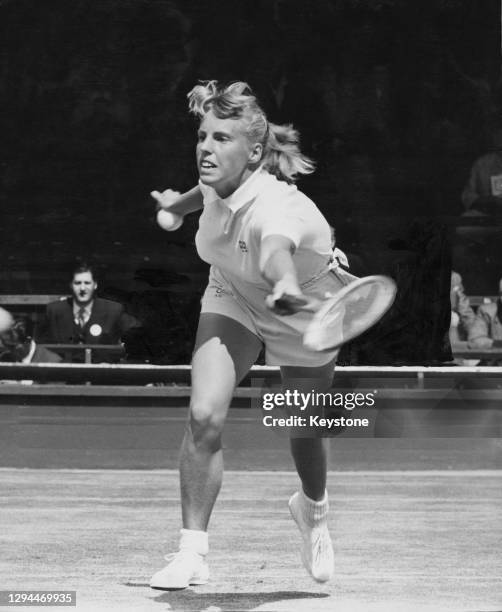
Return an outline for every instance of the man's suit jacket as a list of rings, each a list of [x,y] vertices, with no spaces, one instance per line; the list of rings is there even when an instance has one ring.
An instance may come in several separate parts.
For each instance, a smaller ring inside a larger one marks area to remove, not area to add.
[[[74,320],[73,309],[73,298],[63,299],[47,304],[45,324],[41,334],[42,341],[49,343],[77,343],[82,342],[86,344],[112,344],[119,343],[122,336],[127,329],[134,327],[137,323],[134,318],[126,314],[122,305],[116,302],[100,298],[94,298],[91,315],[88,321],[81,331]]]
[[[63,360],[59,355],[48,349],[47,348],[36,345],[35,351],[31,360],[31,363],[59,363]]]
[[[62,359],[59,355],[52,351],[44,347],[40,346],[36,344],[35,350],[30,363],[58,363],[62,361]],[[11,362],[17,361],[11,353],[7,351],[2,354],[0,361]]]
[[[59,355],[47,349],[36,344],[34,353],[30,362],[31,364],[42,363],[59,363],[63,360]],[[0,384],[20,384],[29,385],[39,381],[29,380],[1,380]],[[14,357],[9,353],[4,353],[2,357],[2,361],[15,361]]]

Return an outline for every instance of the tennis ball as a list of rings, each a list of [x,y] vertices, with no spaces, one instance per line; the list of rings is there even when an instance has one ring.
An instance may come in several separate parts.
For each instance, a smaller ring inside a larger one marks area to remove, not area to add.
[[[157,222],[159,226],[163,229],[167,231],[174,231],[178,229],[182,225],[183,221],[183,216],[167,211],[169,210],[160,209],[157,213]]]
[[[11,314],[6,310],[0,307],[0,333],[4,333],[6,331],[10,329],[13,324],[13,318]]]

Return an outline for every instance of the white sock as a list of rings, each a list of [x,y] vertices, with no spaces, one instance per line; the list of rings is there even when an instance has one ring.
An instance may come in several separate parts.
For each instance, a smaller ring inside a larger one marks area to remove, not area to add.
[[[179,549],[181,550],[194,552],[203,556],[207,555],[208,551],[208,532],[198,530],[180,529],[180,544]]]
[[[328,495],[326,490],[322,499],[318,501],[312,500],[304,493],[303,489],[300,489],[299,495],[300,503],[304,520],[310,525],[314,526],[326,520],[327,518],[329,508]]]

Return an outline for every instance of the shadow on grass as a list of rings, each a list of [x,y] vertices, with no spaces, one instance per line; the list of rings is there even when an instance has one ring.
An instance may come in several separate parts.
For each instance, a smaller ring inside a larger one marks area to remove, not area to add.
[[[304,599],[317,599],[329,597],[331,594],[300,591],[243,592],[215,593],[198,593],[191,589],[186,589],[178,591],[153,591],[160,595],[153,600],[158,603],[168,604],[168,610],[175,612],[203,612],[209,610],[216,612],[243,612],[253,610],[261,606],[281,601]],[[126,583],[125,586],[149,586],[142,583]]]

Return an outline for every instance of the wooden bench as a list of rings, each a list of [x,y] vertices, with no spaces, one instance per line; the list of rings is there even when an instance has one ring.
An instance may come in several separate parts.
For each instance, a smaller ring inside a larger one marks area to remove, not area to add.
[[[9,307],[17,307],[21,306],[36,307],[34,308],[45,306],[54,301],[65,299],[69,295],[53,294],[17,294],[13,295],[9,294],[0,294],[0,306],[9,309]]]

